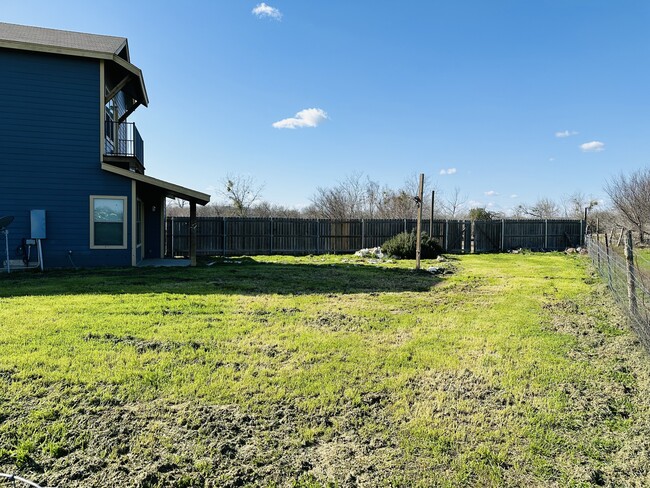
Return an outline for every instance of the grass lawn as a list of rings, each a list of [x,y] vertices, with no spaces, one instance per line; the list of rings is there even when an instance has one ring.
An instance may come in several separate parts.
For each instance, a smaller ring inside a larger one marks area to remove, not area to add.
[[[191,269],[128,269],[0,275],[0,472],[15,472],[47,486],[197,486],[341,486],[650,486],[650,378],[648,357],[625,324],[601,284],[590,274],[587,257],[558,254],[466,255],[443,263],[455,272],[441,277],[411,271],[414,262],[376,263],[348,256],[234,258]]]

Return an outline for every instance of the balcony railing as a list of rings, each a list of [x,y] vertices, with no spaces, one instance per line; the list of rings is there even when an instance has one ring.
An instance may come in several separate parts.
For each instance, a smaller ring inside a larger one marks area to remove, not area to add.
[[[129,157],[133,157],[142,165],[144,165],[144,142],[134,123],[130,122],[124,122],[120,123],[107,120],[105,126],[105,154],[108,156]]]

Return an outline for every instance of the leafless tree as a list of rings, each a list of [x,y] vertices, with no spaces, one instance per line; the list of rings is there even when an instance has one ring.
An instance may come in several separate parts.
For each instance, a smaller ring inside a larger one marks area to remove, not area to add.
[[[569,195],[563,195],[561,199],[560,204],[563,210],[564,217],[574,219],[583,219],[585,210],[590,211],[596,206],[598,205],[598,201],[593,198],[585,196],[582,192],[577,191]]]
[[[604,189],[610,198],[614,207],[631,226],[635,227],[639,234],[641,242],[644,242],[644,232],[645,226],[650,219],[650,169],[646,168],[635,171],[629,175],[619,174],[607,182]]]
[[[335,186],[330,188],[318,187],[311,199],[312,203],[308,212],[318,217],[334,219],[352,219],[365,217],[370,204],[373,213],[377,206],[378,184],[366,178],[365,182],[362,173],[356,172],[347,176]]]
[[[447,196],[442,198],[440,206],[443,214],[452,219],[460,217],[460,213],[468,200],[468,196],[462,193],[459,187],[455,187],[453,191]]]
[[[246,217],[251,207],[260,197],[263,189],[263,185],[257,183],[252,176],[229,174],[222,180],[222,189],[218,192],[229,201],[233,208],[236,216],[242,217]]]
[[[555,201],[547,197],[541,197],[531,206],[526,204],[522,204],[518,206],[516,213],[528,217],[536,219],[542,219],[555,218],[560,216],[560,208]]]

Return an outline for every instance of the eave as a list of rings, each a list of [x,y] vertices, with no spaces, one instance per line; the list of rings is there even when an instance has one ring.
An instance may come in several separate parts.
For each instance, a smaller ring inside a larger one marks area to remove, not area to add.
[[[178,198],[203,205],[210,203],[210,195],[162,180],[116,167],[110,164],[102,163],[100,168],[105,171],[156,187],[164,191],[166,196],[172,198]]]

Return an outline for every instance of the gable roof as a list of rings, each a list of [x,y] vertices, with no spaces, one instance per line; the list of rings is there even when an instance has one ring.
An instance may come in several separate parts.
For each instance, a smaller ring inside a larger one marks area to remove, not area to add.
[[[109,56],[117,55],[129,62],[127,38],[83,33],[45,28],[4,23],[0,22],[0,42],[37,45],[47,47],[84,51]]]
[[[13,24],[0,22],[0,48],[5,48],[101,59],[112,61],[117,67],[130,73],[136,78],[135,89],[131,91],[136,94],[135,98],[139,100],[143,105],[148,106],[148,98],[141,70],[131,63],[127,39],[123,37],[108,36]]]

